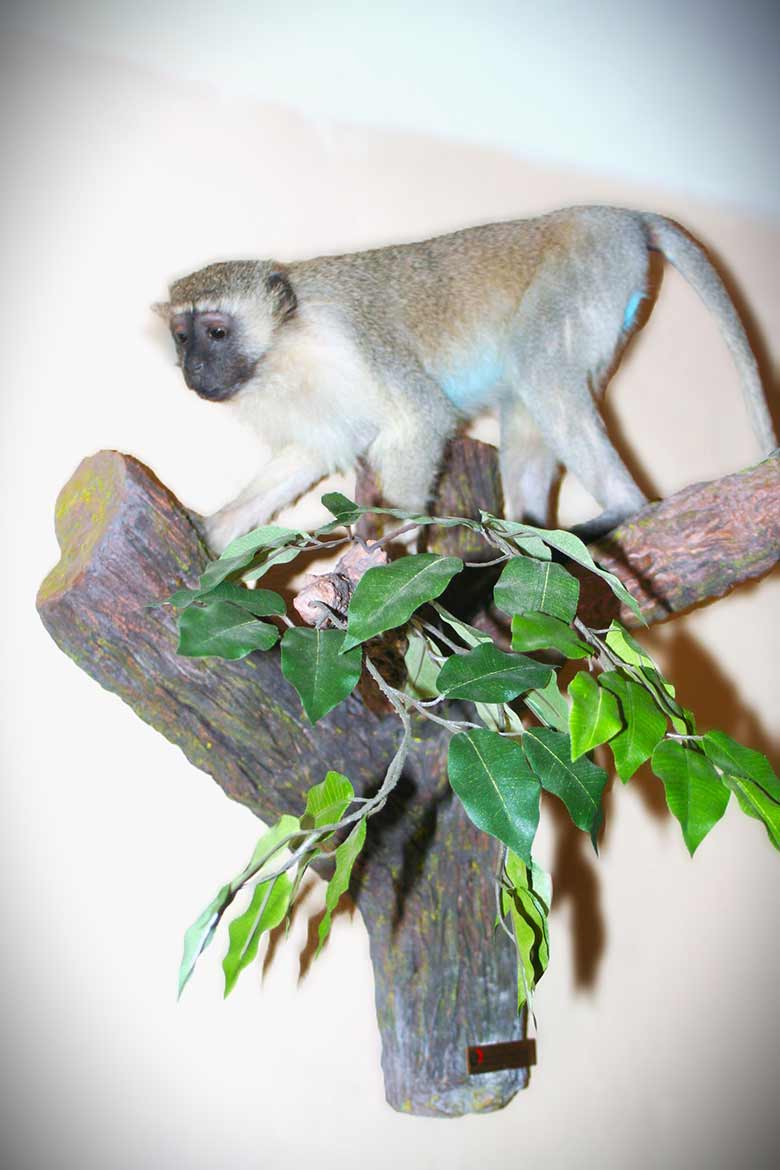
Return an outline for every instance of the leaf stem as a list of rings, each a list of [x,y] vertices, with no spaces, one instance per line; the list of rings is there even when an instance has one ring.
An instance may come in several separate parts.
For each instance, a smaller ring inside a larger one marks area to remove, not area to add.
[[[421,527],[419,523],[409,522],[381,538],[371,542],[369,546],[369,550],[389,544],[394,540],[405,534]]]
[[[453,641],[442,631],[431,623],[419,617],[416,620],[419,625],[439,640],[455,653],[460,654],[464,654],[468,652],[466,648],[458,645]]]
[[[512,559],[513,554],[509,552],[505,552],[500,556],[494,559],[487,561],[464,561],[464,566],[468,568],[485,568],[494,566],[503,563],[508,560]]]

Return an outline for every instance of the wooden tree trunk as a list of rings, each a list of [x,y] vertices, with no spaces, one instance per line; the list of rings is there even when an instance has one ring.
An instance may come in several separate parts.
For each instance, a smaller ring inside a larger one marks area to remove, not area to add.
[[[398,742],[398,723],[352,697],[312,728],[303,716],[298,698],[281,674],[277,650],[234,661],[181,658],[176,653],[175,617],[169,607],[148,608],[179,587],[195,583],[208,559],[191,516],[147,468],[131,457],[104,451],[82,463],[57,500],[56,525],[62,559],[40,587],[37,609],[52,638],[77,664],[185,752],[187,758],[268,823],[284,811],[301,812],[304,792],[332,767],[345,773],[362,794],[376,787]],[[350,888],[370,934],[387,1099],[394,1108],[418,1114],[449,1116],[501,1108],[528,1082],[527,1069],[468,1075],[466,1046],[520,1038],[524,1031],[516,1010],[516,968],[513,948],[502,932],[494,933],[494,885],[501,850],[493,838],[476,831],[448,787],[445,767],[447,736],[422,725],[400,784],[383,812],[371,820],[365,855]],[[780,556],[780,461],[777,454],[754,469],[711,485],[699,485],[645,510],[601,545],[596,555],[622,577],[653,621],[768,571]],[[465,440],[452,445],[447,472],[440,488],[439,514],[475,515],[479,506],[500,514],[500,493],[494,449]],[[614,602],[590,577],[580,615],[601,625]],[[472,556],[474,550],[448,530],[432,535],[432,548]]]
[[[169,607],[147,608],[182,585],[194,585],[208,558],[190,517],[167,489],[139,461],[105,451],[82,463],[56,502],[56,529],[63,556],[38,593],[38,612],[54,640],[85,671],[128,703],[140,717],[180,746],[191,762],[213,776],[227,794],[269,822],[283,811],[302,812],[303,793],[332,767],[348,775],[359,793],[375,788],[396,748],[398,720],[371,712],[354,696],[312,728],[303,717],[298,697],[280,673],[278,650],[235,661],[178,657],[174,614]],[[400,785],[384,812],[371,820],[365,858],[351,889],[369,932],[388,1102],[397,1109],[413,1113],[448,1116],[500,1108],[528,1081],[525,1069],[468,1076],[466,1046],[521,1037],[522,1029],[516,1010],[516,971],[513,947],[501,933],[494,935],[495,900],[493,882],[501,853],[496,841],[473,828],[445,779],[446,737],[425,735],[414,747]]]

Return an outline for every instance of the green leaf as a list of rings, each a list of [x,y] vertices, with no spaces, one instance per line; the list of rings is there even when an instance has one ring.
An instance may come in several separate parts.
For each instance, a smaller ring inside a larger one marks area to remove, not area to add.
[[[442,667],[437,680],[438,692],[450,699],[463,699],[488,703],[506,703],[532,688],[547,685],[552,674],[551,668],[543,665],[524,655],[505,653],[491,643],[482,644],[464,654],[453,654]]]
[[[404,690],[415,699],[424,701],[435,697],[438,693],[436,686],[439,668],[431,657],[427,638],[416,630],[410,630],[408,637],[408,646],[405,656],[405,665],[408,674]]]
[[[388,565],[370,568],[360,580],[350,602],[344,652],[389,629],[393,629],[406,623],[419,606],[441,594],[455,574],[463,568],[463,562],[458,557],[444,557],[430,553],[402,557]]]
[[[770,840],[774,847],[780,850],[780,804],[770,798],[762,787],[744,777],[724,774],[722,781],[736,796],[741,809],[745,814],[763,822]]]
[[[710,762],[723,771],[722,782],[736,794],[740,807],[746,814],[762,821],[773,845],[780,850],[780,783],[767,758],[763,754],[742,745],[723,732],[711,731],[702,738],[702,746]]]
[[[282,921],[288,909],[292,887],[291,881],[286,874],[281,874],[270,882],[262,882],[255,887],[250,904],[246,911],[231,922],[229,928],[229,949],[223,960],[223,969],[225,977],[224,996],[228,995],[234,987],[239,975],[256,957],[262,933],[272,929]]]
[[[700,843],[725,812],[729,798],[729,792],[719,778],[713,766],[701,752],[693,750],[671,740],[665,740],[656,747],[652,757],[652,770],[664,783],[668,807],[680,823],[687,848],[692,856]]]
[[[523,702],[537,717],[543,723],[564,732],[568,731],[569,705],[558,687],[557,677],[553,674],[546,686],[529,692],[524,697]]]
[[[575,534],[561,530],[547,530],[509,521],[490,519],[486,525],[497,533],[511,538],[537,536],[549,546],[599,576],[608,584],[614,595],[634,613],[640,620],[644,621],[637,602],[617,577],[594,562],[585,544]]]
[[[315,846],[312,851],[300,857],[296,868],[285,916],[285,938],[288,938],[292,920],[292,913],[306,874],[312,861],[322,856],[321,850]]]
[[[612,738],[624,727],[615,697],[607,691],[599,687],[592,675],[581,670],[573,679],[568,689],[572,703],[569,714],[569,732],[571,739],[571,758],[575,760]]]
[[[247,615],[247,611],[231,602],[210,598],[203,604],[193,605],[184,610],[179,619],[179,643],[177,649],[179,654],[192,657],[215,656],[233,660],[242,658],[254,650],[269,650],[278,639],[278,630],[274,626]]]
[[[301,827],[317,829],[340,821],[347,808],[354,798],[354,789],[348,778],[336,771],[329,771],[323,781],[309,789]]]
[[[576,613],[580,588],[579,581],[558,564],[551,562],[542,562],[526,557],[514,557],[505,567],[494,589],[495,604],[509,615],[533,611],[545,613],[568,623],[572,621]]]
[[[242,574],[242,580],[248,583],[257,581],[269,571],[279,565],[289,563],[306,550],[306,546],[301,544],[270,550],[261,563]]]
[[[542,787],[562,799],[576,827],[590,833],[595,849],[597,835],[603,816],[601,801],[608,776],[605,771],[586,758],[571,760],[571,742],[569,736],[549,728],[535,728],[527,731],[523,739],[523,748],[530,764]]]
[[[233,574],[248,566],[260,550],[273,549],[308,536],[305,532],[273,525],[261,527],[238,538],[229,544],[218,559],[209,564],[200,579],[200,592],[205,593]]]
[[[223,551],[219,560],[228,560],[240,556],[254,556],[258,551],[278,547],[292,540],[300,538],[307,538],[308,534],[303,529],[292,529],[276,525],[266,525],[253,530],[233,540]]]
[[[281,667],[285,678],[296,688],[308,718],[313,725],[350,694],[360,679],[362,668],[362,651],[359,645],[349,652],[341,653],[345,636],[342,630],[295,627],[286,630],[281,643]]]
[[[537,536],[515,536],[512,541],[520,550],[528,556],[541,561],[550,561],[552,557],[550,548],[546,545],[542,539]]]
[[[465,517],[437,517],[422,513],[412,513],[399,508],[387,507],[361,506],[350,500],[341,493],[335,492],[321,496],[321,502],[336,518],[339,524],[351,525],[363,514],[386,515],[420,525],[435,525],[445,527],[464,527],[477,532],[482,526],[477,522]],[[327,525],[316,531],[321,532],[330,530],[334,525]]]
[[[587,643],[578,638],[569,625],[555,617],[540,613],[527,613],[520,615],[514,615],[511,622],[512,636],[512,649],[520,651],[555,649],[571,659],[588,657],[594,652]]]
[[[628,664],[637,667],[648,668],[657,674],[657,668],[653,660],[636,640],[618,623],[613,621],[605,636],[606,643],[616,656]]]
[[[274,614],[279,615],[286,611],[285,602],[279,594],[269,590],[257,589],[251,590],[235,582],[224,580],[205,593],[202,589],[179,589],[166,600],[176,608],[183,609],[206,597],[229,601],[260,617]]]
[[[540,536],[550,546],[597,575],[607,584],[616,598],[630,609],[637,618],[645,624],[638,602],[626,588],[616,575],[604,569],[593,560],[583,542],[572,533],[560,530],[548,531],[541,531]]]
[[[342,895],[348,888],[352,869],[365,841],[366,833],[366,820],[360,819],[349,835],[334,851],[335,871],[327,886],[325,896],[325,912],[319,924],[318,933],[318,945],[314,956],[319,954],[331,928],[332,916]]]
[[[644,762],[650,758],[655,748],[664,736],[666,729],[666,719],[647,690],[638,684],[625,678],[617,670],[600,674],[599,685],[618,697],[626,728],[610,740],[609,746],[614,758],[617,773],[625,783]]]
[[[613,621],[604,639],[615,656],[639,670],[656,702],[673,724],[674,729],[680,734],[695,733],[695,725],[693,717],[675,698],[675,688],[660,672],[652,659],[638,642],[618,623]]]
[[[233,899],[235,892],[229,882],[222,887],[216,896],[185,933],[183,953],[178,976],[178,996],[179,998],[194,969],[195,964],[200,955],[212,941],[218,924],[224,911]]]
[[[210,596],[223,600],[230,601],[258,617],[262,617],[270,615],[280,615],[286,612],[286,606],[283,598],[276,592],[265,589],[250,589],[236,582],[226,580],[217,585],[211,592]]]
[[[248,864],[238,877],[234,879],[231,885],[237,892],[250,878],[269,871],[278,865],[278,855],[276,851],[282,841],[300,828],[300,823],[298,818],[288,814],[283,814],[276,823],[259,838]],[[262,866],[258,869],[261,862]]]
[[[697,735],[697,730],[695,718],[693,713],[690,709],[683,707],[673,699],[672,699],[669,705],[676,709],[669,714],[669,719],[672,724],[674,731],[681,735]]]
[[[321,502],[326,508],[342,525],[353,525],[368,509],[357,504],[341,493],[337,492],[332,492],[321,496]]]
[[[528,887],[536,900],[548,915],[552,906],[553,888],[551,875],[532,858],[530,870],[530,882],[528,882],[528,872],[525,879]],[[506,871],[512,885],[517,889],[518,884],[515,872],[515,866],[519,870],[521,859],[515,857],[510,850],[507,854],[506,865]]]
[[[163,602],[153,603],[148,607],[151,608],[163,604],[170,604],[177,609],[185,609],[201,596],[201,591],[198,589],[191,589],[183,587],[172,594]]]
[[[606,642],[613,654],[623,662],[638,669],[658,693],[662,702],[668,706],[669,710],[684,715],[684,710],[676,700],[674,686],[664,678],[653,660],[639,643],[618,623],[613,620],[605,637]]]
[[[433,601],[432,607],[442,619],[462,641],[467,647],[473,647],[485,643],[492,643],[492,639],[489,634],[476,628],[456,617],[444,608],[440,603]]]
[[[518,954],[518,1010],[527,1002],[547,967],[549,960],[549,942],[548,919],[552,893],[550,876],[532,860],[530,868],[512,852],[508,851],[504,870],[505,880],[509,887],[501,890],[501,909],[504,916],[509,912]]]
[[[491,704],[479,702],[475,702],[475,710],[477,715],[485,725],[489,729],[501,732],[513,732],[521,737],[525,729],[521,719],[513,709],[505,704]]]
[[[236,892],[243,887],[254,877],[262,880],[262,874],[267,874],[278,868],[282,862],[281,856],[283,849],[297,846],[297,840],[293,836],[302,827],[299,819],[288,814],[283,814],[276,823],[259,838],[249,862],[242,872],[231,883],[232,890]],[[289,906],[296,894],[311,855],[306,855],[298,861],[296,874],[286,913],[289,913]]]
[[[450,742],[448,757],[448,774],[451,786],[458,796],[472,822],[507,845],[524,860],[530,861],[531,848],[538,824],[540,791],[538,782],[526,764],[521,748],[510,739],[503,738],[493,731],[478,729],[454,735]]]
[[[742,745],[723,732],[711,731],[703,736],[702,746],[708,758],[725,773],[749,780],[762,789],[771,800],[780,803],[780,781],[774,772],[766,756],[759,752]]]
[[[184,948],[179,974],[178,992],[179,996],[190,977],[199,956],[211,942],[221,918],[239,890],[254,876],[261,875],[277,864],[276,859],[272,856],[274,848],[299,827],[298,818],[283,814],[276,824],[265,832],[258,841],[248,864],[238,876],[221,888],[217,895],[185,933]]]

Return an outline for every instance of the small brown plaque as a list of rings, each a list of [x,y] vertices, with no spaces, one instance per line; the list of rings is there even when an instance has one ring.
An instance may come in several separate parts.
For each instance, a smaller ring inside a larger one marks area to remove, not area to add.
[[[525,1068],[536,1064],[536,1043],[534,1038],[516,1041],[472,1046],[467,1049],[467,1065],[469,1074],[473,1075],[511,1068]]]

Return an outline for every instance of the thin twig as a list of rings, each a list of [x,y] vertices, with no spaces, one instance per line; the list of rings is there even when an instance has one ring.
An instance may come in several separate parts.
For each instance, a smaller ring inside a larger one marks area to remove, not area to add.
[[[464,561],[464,566],[470,568],[485,568],[495,566],[513,558],[511,553],[505,553],[497,558],[487,561]]]
[[[464,654],[468,652],[466,648],[458,645],[439,629],[424,619],[418,617],[416,620],[418,624],[438,639],[454,652],[458,654]]]
[[[383,546],[390,543],[394,540],[405,534],[421,527],[420,523],[409,522],[394,531],[375,541],[371,542],[370,548],[372,549]]]
[[[335,548],[347,543],[351,543],[353,538],[349,535],[332,540],[322,541],[310,534],[307,542],[303,547],[304,549],[309,547],[331,549]]]

